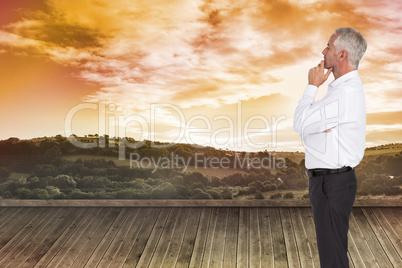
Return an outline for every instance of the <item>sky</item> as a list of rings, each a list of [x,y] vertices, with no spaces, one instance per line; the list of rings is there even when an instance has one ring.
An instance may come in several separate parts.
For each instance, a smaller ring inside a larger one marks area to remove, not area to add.
[[[107,134],[112,137],[132,137],[137,140],[148,140],[189,143],[233,150],[259,151],[263,150],[288,151],[302,150],[302,143],[292,127],[294,109],[307,83],[307,72],[323,59],[322,52],[335,29],[339,27],[353,27],[364,35],[368,43],[368,48],[359,66],[359,73],[364,85],[367,111],[367,146],[401,142],[402,126],[402,43],[402,2],[387,0],[320,1],[312,0],[170,0],[0,0],[0,139],[15,137],[26,139],[37,137],[63,135]],[[332,75],[320,88],[317,99],[324,97],[328,83],[334,79]]]

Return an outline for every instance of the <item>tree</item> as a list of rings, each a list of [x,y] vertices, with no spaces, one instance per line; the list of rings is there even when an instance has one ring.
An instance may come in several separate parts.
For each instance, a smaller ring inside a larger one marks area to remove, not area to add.
[[[32,191],[28,189],[24,188],[18,188],[16,191],[16,195],[21,199],[28,199],[32,198]]]
[[[222,195],[221,194],[221,193],[214,189],[208,189],[206,192],[214,198],[212,199],[223,199]]]
[[[45,187],[49,185],[49,181],[54,178],[49,176],[47,177],[40,178],[36,176],[28,178],[28,184],[30,189],[40,188],[44,189]]]
[[[198,172],[193,172],[189,174],[186,174],[184,178],[186,183],[190,185],[197,182],[201,183],[205,186],[207,185],[209,181],[207,177],[205,177],[202,173]]]
[[[288,192],[284,194],[283,197],[285,199],[293,199],[294,198],[294,194],[292,192]]]
[[[49,181],[49,183],[50,185],[58,187],[61,191],[70,191],[76,188],[76,184],[77,184],[74,179],[70,176],[66,175],[58,175],[58,176]]]
[[[55,140],[59,143],[60,143],[66,140],[66,138],[59,134],[55,136]]]
[[[231,190],[230,191],[229,187],[225,187],[222,191],[221,194],[224,199],[233,199],[233,194]]]
[[[263,183],[262,183],[259,181],[254,181],[256,182],[252,182],[247,185],[250,187],[252,186],[259,190],[261,190],[265,187],[263,187]]]
[[[218,187],[223,185],[223,183],[218,177],[214,176],[213,176],[211,180],[210,186],[214,187]]]
[[[42,189],[37,189],[39,188],[35,189],[32,192],[31,198],[36,199],[49,199],[50,197],[47,191],[48,190]]]
[[[231,186],[243,186],[247,185],[246,181],[243,175],[239,173],[235,173],[235,174],[230,175],[223,178],[222,181],[228,185]]]
[[[160,185],[157,186],[152,192],[152,197],[154,198],[161,199],[165,199],[176,198],[177,194],[175,187],[169,182],[165,182]]]
[[[278,199],[282,198],[282,194],[281,193],[277,193],[272,195],[271,194],[270,199]]]
[[[197,188],[191,191],[191,198],[194,199],[213,199],[213,197],[212,196],[201,189],[199,188]]]
[[[108,178],[104,177],[98,177],[86,176],[78,180],[77,181],[76,188],[83,189],[103,189],[110,186],[111,184],[110,180]]]
[[[265,199],[265,197],[260,190],[257,190],[254,195],[254,198],[257,199]]]
[[[46,186],[45,189],[48,193],[49,195],[53,197],[54,196],[60,195],[61,191],[60,193],[60,189],[54,186]]]
[[[7,180],[11,173],[12,172],[7,169],[9,168],[4,167],[0,167],[0,183],[7,181]]]

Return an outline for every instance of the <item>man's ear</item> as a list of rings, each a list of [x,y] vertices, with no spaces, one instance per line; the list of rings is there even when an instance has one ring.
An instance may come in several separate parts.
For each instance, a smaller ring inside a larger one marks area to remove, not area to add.
[[[338,53],[337,57],[339,62],[341,62],[347,59],[347,52],[346,50],[342,50]]]

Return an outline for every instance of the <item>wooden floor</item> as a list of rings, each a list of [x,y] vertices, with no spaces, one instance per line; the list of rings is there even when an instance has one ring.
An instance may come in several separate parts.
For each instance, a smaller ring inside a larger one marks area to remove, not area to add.
[[[319,267],[318,255],[311,208],[284,207],[280,208],[262,207],[123,207],[0,207],[0,267],[200,267]],[[349,254],[351,267],[402,267],[402,208],[375,208],[354,208],[350,220],[349,245]]]

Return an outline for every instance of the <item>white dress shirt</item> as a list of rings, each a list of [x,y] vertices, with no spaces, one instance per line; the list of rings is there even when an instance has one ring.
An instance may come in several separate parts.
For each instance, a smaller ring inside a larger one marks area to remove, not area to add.
[[[365,99],[362,82],[359,77],[357,70],[348,73],[331,82],[328,87],[328,93],[321,99],[315,102],[315,97],[318,90],[317,86],[308,85],[295,111],[293,126],[295,131],[300,134],[303,143],[305,148],[305,165],[307,169],[322,168],[328,168],[333,169],[345,166],[356,167],[363,157],[365,146],[366,115],[365,106]]]

